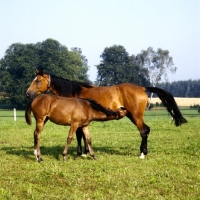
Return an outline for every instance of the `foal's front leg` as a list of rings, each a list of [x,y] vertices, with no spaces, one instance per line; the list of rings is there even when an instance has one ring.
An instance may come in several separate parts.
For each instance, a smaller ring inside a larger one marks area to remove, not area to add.
[[[42,124],[44,123],[38,123],[37,121],[36,126],[36,128],[34,132],[34,155],[35,155],[37,160],[39,161],[37,162],[42,162],[43,160],[41,156],[40,147],[40,138],[41,132],[42,130],[44,125]]]

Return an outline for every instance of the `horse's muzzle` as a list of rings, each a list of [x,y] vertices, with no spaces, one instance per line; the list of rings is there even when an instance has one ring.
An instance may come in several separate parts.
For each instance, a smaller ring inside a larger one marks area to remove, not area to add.
[[[30,92],[26,92],[26,97],[30,99],[34,97],[33,96]]]

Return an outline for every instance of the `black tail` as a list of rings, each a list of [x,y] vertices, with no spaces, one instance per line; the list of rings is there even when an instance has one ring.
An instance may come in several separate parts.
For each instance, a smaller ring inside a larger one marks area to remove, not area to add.
[[[118,111],[114,111],[110,109],[105,108],[105,107],[98,103],[94,100],[90,99],[82,99],[85,100],[89,102],[90,102],[91,107],[95,110],[99,112],[103,112],[104,113],[109,117],[109,116],[120,117],[120,112]]]
[[[26,109],[25,113],[25,117],[27,124],[31,125],[31,102]]]
[[[175,119],[175,125],[178,126],[182,124],[183,123],[187,123],[187,121],[182,115],[171,93],[162,89],[154,87],[145,87],[147,92],[156,93],[157,95],[161,100],[163,104],[167,109],[170,114],[173,118],[174,121]]]

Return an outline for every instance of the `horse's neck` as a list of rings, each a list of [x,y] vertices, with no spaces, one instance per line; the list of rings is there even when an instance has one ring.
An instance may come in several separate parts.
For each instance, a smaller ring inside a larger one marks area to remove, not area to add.
[[[78,95],[73,96],[72,93],[68,95],[62,93],[62,91],[58,91],[60,90],[54,88],[54,86],[50,86],[49,91],[55,95],[59,96],[68,97],[78,97]]]
[[[99,91],[95,85],[94,87],[90,88],[82,87],[80,95],[77,97],[82,98],[89,98],[94,100],[98,102],[99,102],[100,98],[99,100],[100,96],[99,95],[100,89]]]
[[[52,87],[50,87],[49,90],[50,92],[56,95],[61,96],[63,96],[59,94],[59,92]]]
[[[87,94],[91,92],[88,90],[92,90],[90,88],[82,87],[81,88],[81,92],[79,96],[77,97],[82,98],[90,98],[90,95]]]
[[[71,81],[67,79],[61,79],[60,81],[58,77],[52,77],[52,79],[49,90],[54,94],[56,95],[68,97],[80,97],[81,93],[85,93],[83,92],[87,90],[90,88],[86,88],[88,87],[86,83],[85,85],[87,86],[85,88],[84,86],[84,82],[83,84],[75,81]]]

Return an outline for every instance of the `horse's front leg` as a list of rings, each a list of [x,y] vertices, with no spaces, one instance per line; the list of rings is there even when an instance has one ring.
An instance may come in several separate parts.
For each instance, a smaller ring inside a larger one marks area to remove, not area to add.
[[[90,154],[93,158],[93,159],[97,160],[97,158],[94,153],[92,146],[91,140],[89,132],[88,126],[84,127],[83,126],[83,130],[82,128],[86,141],[86,143],[89,149]]]
[[[71,124],[69,132],[67,139],[67,141],[66,145],[62,154],[63,156],[63,160],[66,161],[66,157],[68,150],[70,144],[71,144],[74,134],[78,127],[78,123],[73,123],[75,124]]]
[[[77,150],[77,156],[83,155],[82,154],[82,147],[81,140],[83,137],[85,148],[84,152],[83,156],[86,156],[84,154],[87,154],[89,151],[85,136],[84,135],[83,131],[81,127],[79,127],[76,132],[77,141],[78,145]]]

